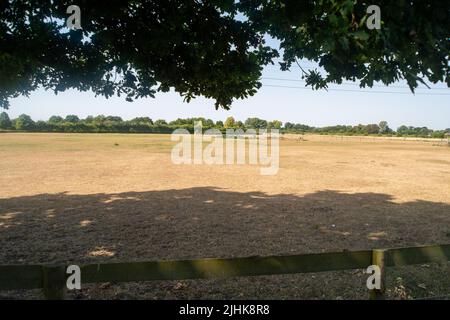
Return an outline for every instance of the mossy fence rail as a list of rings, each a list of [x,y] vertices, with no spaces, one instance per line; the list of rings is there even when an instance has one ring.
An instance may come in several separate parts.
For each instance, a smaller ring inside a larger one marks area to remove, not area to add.
[[[365,269],[372,265],[379,265],[381,272],[381,290],[371,290],[369,295],[370,299],[383,299],[385,288],[385,277],[386,267],[391,267],[430,263],[445,263],[450,261],[450,244],[442,245],[357,251],[349,251],[283,256],[233,258],[225,259],[207,259],[172,261],[161,261],[80,265],[82,283],[121,282],[160,280],[173,280],[202,279],[287,274],[306,273],[360,269]],[[0,290],[35,289],[44,289],[45,299],[63,299],[66,289],[66,266],[26,265],[7,265],[0,267]]]

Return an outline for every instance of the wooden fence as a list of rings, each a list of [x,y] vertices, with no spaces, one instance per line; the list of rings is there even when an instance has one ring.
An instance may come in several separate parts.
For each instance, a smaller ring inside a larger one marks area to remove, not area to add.
[[[285,256],[253,257],[222,259],[207,259],[172,261],[161,261],[80,265],[82,283],[122,282],[158,280],[174,280],[219,278],[320,272],[359,269],[365,269],[371,265],[378,265],[381,270],[381,280],[382,285],[380,290],[371,290],[370,299],[383,299],[385,287],[384,282],[386,267],[401,266],[428,263],[441,263],[450,261],[450,244],[445,245],[357,251],[349,251]],[[43,289],[46,299],[60,299],[64,298],[67,277],[66,266],[24,265],[11,265],[9,266],[0,266],[0,290],[31,289]]]

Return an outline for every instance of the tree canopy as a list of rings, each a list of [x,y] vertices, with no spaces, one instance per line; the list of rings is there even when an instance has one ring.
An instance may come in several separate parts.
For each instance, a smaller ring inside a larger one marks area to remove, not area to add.
[[[144,97],[154,97],[156,92],[167,92],[172,88],[188,101],[198,96],[216,99],[216,107],[229,108],[234,99],[242,99],[255,94],[261,86],[260,79],[264,65],[276,63],[274,58],[281,58],[280,69],[287,70],[304,58],[317,62],[321,70],[299,70],[308,85],[315,89],[326,88],[329,83],[341,83],[345,80],[359,81],[362,87],[370,87],[377,81],[389,84],[405,79],[412,91],[422,82],[445,82],[450,86],[448,55],[450,51],[450,7],[448,1],[417,0],[379,1],[335,0],[283,0],[168,0],[164,1],[148,0],[78,0],[76,4],[81,8],[81,30],[66,29],[67,7],[72,5],[71,1],[36,0],[5,0],[0,2],[0,107],[8,108],[10,98],[28,94],[40,87],[59,93],[68,89],[89,90],[106,97],[123,96],[129,101]],[[381,8],[381,30],[369,30],[365,24],[368,17],[367,6],[375,4]],[[266,34],[280,41],[280,48],[272,48],[265,40]]]

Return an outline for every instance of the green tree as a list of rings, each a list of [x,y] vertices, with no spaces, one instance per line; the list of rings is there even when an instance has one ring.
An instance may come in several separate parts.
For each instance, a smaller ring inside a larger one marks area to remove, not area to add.
[[[40,120],[38,121],[36,121],[34,127],[35,130],[45,132],[45,131],[49,131],[49,129],[51,125],[48,121],[44,121]]]
[[[267,127],[267,129],[281,129],[282,126],[282,122],[278,120],[275,120],[268,122]]]
[[[236,121],[235,126],[237,128],[244,129],[245,127],[244,123],[241,121]]]
[[[85,120],[84,118],[84,122],[87,123],[87,124],[95,122],[94,121],[94,116],[90,115],[88,117],[87,116]]]
[[[296,124],[290,122],[286,122],[284,126],[284,130],[285,129],[289,131],[293,129],[294,129],[294,125]]]
[[[235,126],[236,122],[234,118],[235,117],[229,116],[231,117],[227,117],[227,119],[226,119],[224,124],[224,128],[228,129],[229,128],[233,128]]]
[[[397,129],[397,134],[400,135],[407,135],[409,130],[407,126],[403,125],[398,128]]]
[[[58,116],[51,116],[48,121],[51,124],[56,124],[64,122],[64,119],[62,117]]]
[[[2,112],[1,114],[0,112],[0,129],[10,129],[12,125],[12,123],[10,119],[8,114],[6,112]]]
[[[248,128],[259,129],[263,128],[267,128],[267,121],[255,117],[253,118],[248,118],[245,122],[245,126]]]
[[[443,80],[450,87],[449,59],[450,45],[449,36],[450,24],[448,2],[428,0],[414,1],[376,1],[382,8],[382,30],[368,30],[365,24],[368,17],[366,1],[344,0],[335,1],[221,0],[114,1],[113,5],[108,1],[79,0],[76,4],[82,8],[82,29],[67,31],[64,23],[55,23],[67,19],[67,1],[14,0],[0,2],[0,106],[7,107],[9,99],[18,95],[26,95],[40,87],[58,92],[70,89],[89,90],[106,97],[121,95],[128,101],[138,98],[155,96],[156,92],[167,92],[172,88],[188,101],[198,96],[215,99],[215,107],[229,108],[234,99],[243,99],[255,94],[260,87],[263,67],[274,62],[282,54],[281,69],[286,71],[303,59],[315,60],[321,67],[321,71],[300,66],[307,85],[315,89],[323,88],[332,83],[340,84],[344,80],[360,80],[362,87],[371,87],[377,81],[389,84],[404,79],[412,90],[425,81],[436,83]],[[267,35],[278,40],[273,46],[264,41]]]
[[[377,134],[381,132],[380,126],[376,124],[370,124],[366,126],[366,130],[368,134]]]
[[[149,125],[153,125],[154,124],[151,118],[147,117],[137,117],[129,121],[132,123],[139,124]]]
[[[74,115],[68,115],[65,117],[65,121],[71,123],[78,123],[80,120],[78,116]]]
[[[167,122],[165,120],[159,119],[155,121],[154,124],[156,126],[167,126]]]
[[[197,121],[202,121],[203,125],[203,126],[208,127],[214,127],[215,124],[213,120],[211,119],[198,118],[194,120]]]
[[[16,120],[15,118],[14,125],[16,130],[32,130],[34,127],[34,122],[31,118],[31,117],[25,114],[21,114]]]
[[[383,134],[388,133],[393,131],[389,128],[389,127],[387,122],[385,121],[381,121],[379,124],[379,133],[381,134]]]
[[[176,126],[189,125],[193,123],[189,120],[179,118],[175,120],[169,122],[169,125],[174,126]]]
[[[121,117],[117,116],[107,116],[105,120],[107,121],[114,122],[123,122],[123,119]],[[151,119],[147,118],[144,119],[149,119],[149,121],[152,125],[152,123]]]

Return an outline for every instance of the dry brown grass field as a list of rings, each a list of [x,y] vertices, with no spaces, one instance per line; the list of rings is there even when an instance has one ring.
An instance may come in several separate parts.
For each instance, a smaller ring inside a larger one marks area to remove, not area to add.
[[[450,148],[433,142],[353,138],[305,135],[300,139],[282,139],[280,149],[280,170],[276,176],[261,176],[257,165],[176,165],[171,162],[170,154],[173,144],[169,135],[53,134],[1,133],[0,141],[0,264],[65,263],[82,263],[297,254],[335,251],[450,243]],[[189,281],[159,281],[142,283],[89,285],[71,296],[75,298],[142,298],[146,299],[189,298],[248,299],[255,298],[365,299],[367,295],[365,284],[367,276],[360,270],[346,272]],[[391,269],[388,273],[388,298],[415,298],[450,294],[450,265],[430,265]],[[16,297],[40,298],[40,291],[0,292],[0,298]]]

